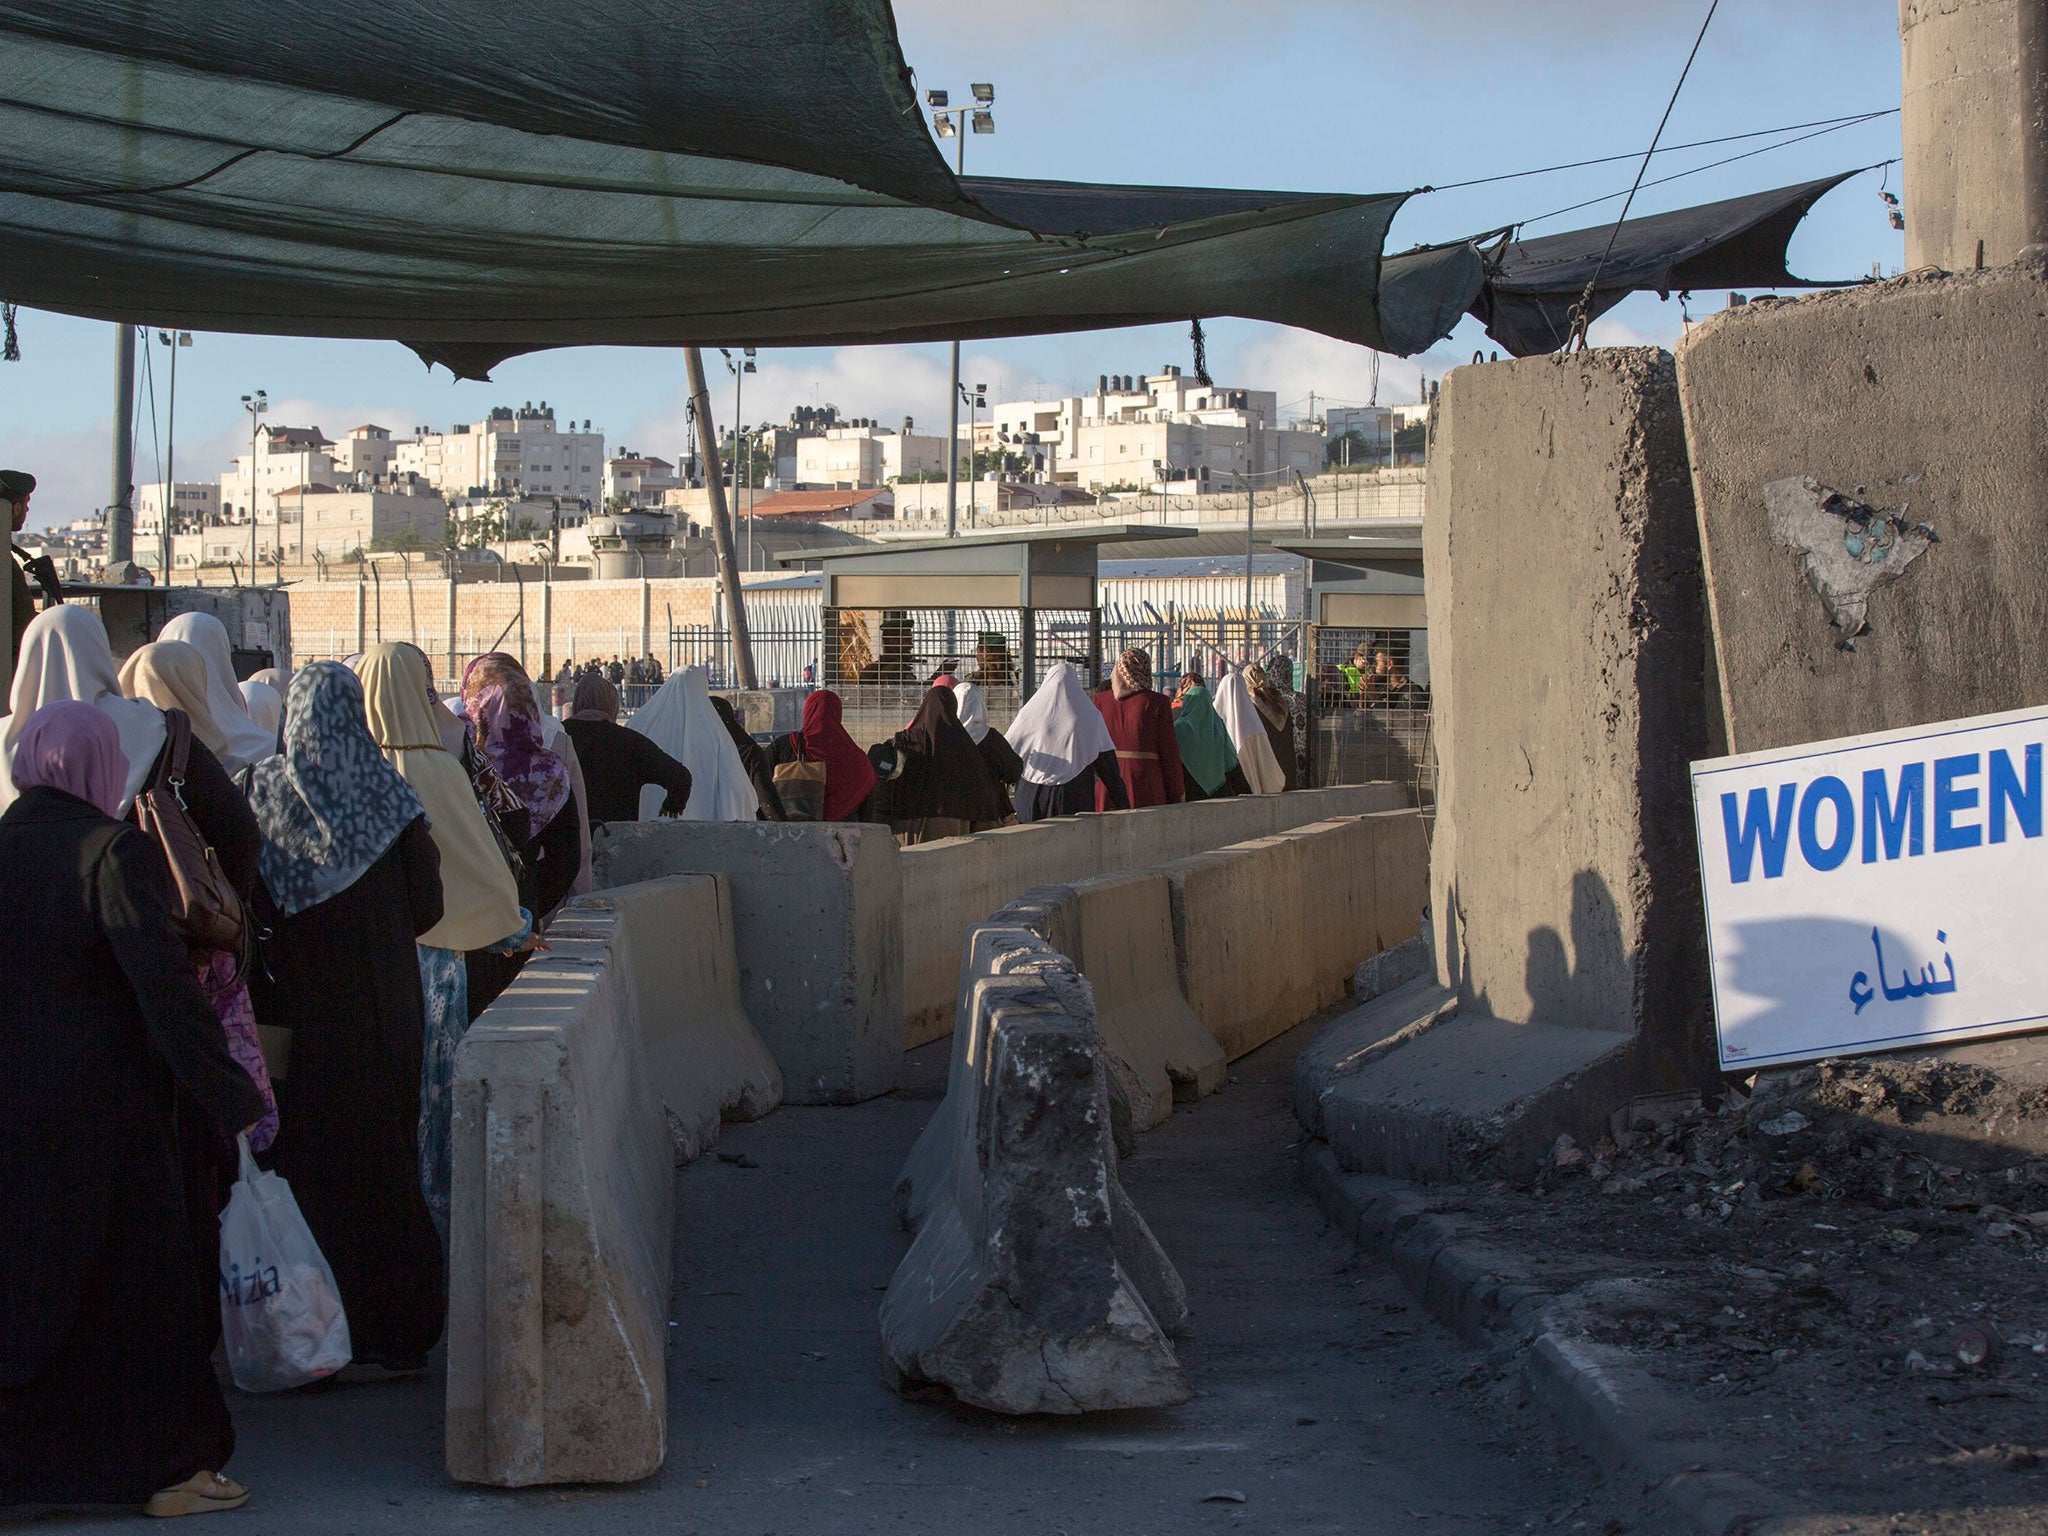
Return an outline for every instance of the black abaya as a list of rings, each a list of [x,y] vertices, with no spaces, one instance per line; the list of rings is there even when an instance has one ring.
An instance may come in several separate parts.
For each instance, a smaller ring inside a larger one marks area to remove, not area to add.
[[[286,1180],[336,1277],[357,1361],[408,1364],[421,1361],[443,1331],[446,1291],[441,1242],[420,1186],[418,1148],[424,1007],[415,940],[443,917],[438,855],[424,817],[418,817],[353,883],[334,896],[287,917],[273,916],[272,978],[257,977],[251,988],[259,1022],[293,1030],[289,1075],[275,1084],[281,1127],[270,1158]]]
[[[233,1451],[234,1433],[208,1354],[216,1292],[195,1292],[191,1226],[169,1114],[174,1082],[232,1133],[263,1114],[261,1095],[230,1055],[218,1018],[199,987],[190,958],[168,926],[169,874],[159,849],[140,832],[53,788],[27,789],[0,819],[0,867],[18,876],[0,881],[0,970],[8,993],[0,1012],[0,1503],[137,1503],[201,1470],[221,1470]]]
[[[532,911],[536,932],[542,929],[557,907],[569,897],[581,867],[581,842],[577,801],[573,792],[535,839],[524,836],[524,811],[504,819],[506,830],[532,873],[534,904]],[[531,955],[523,950],[507,954],[476,949],[465,954],[469,1017],[473,1022],[516,978]]]
[[[1016,813],[1020,824],[1096,811],[1098,802],[1097,789],[1101,785],[1110,810],[1130,809],[1130,802],[1120,769],[1117,752],[1113,749],[1104,753],[1066,783],[1054,785],[1023,779],[1017,784]]]

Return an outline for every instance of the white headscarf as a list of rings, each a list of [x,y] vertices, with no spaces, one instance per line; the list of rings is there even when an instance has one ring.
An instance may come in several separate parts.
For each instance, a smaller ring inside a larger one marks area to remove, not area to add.
[[[57,701],[73,700],[91,705],[115,721],[127,763],[119,814],[124,815],[153,768],[166,739],[162,713],[152,703],[123,698],[104,625],[94,610],[62,603],[37,615],[23,634],[10,697],[10,712],[0,723],[0,811],[18,796],[12,777],[12,759],[18,738],[34,711]]]
[[[644,735],[690,770],[692,781],[688,803],[682,819],[702,821],[754,821],[759,807],[758,796],[731,736],[711,704],[707,678],[702,669],[692,667],[672,672],[650,700],[627,723],[626,728]],[[641,820],[656,818],[668,792],[659,786],[642,786],[639,810]]]
[[[1070,664],[1062,662],[1053,666],[1004,734],[1023,763],[1022,779],[1036,784],[1066,785],[1104,753],[1116,748],[1105,721]]]
[[[991,728],[986,709],[985,699],[979,686],[973,683],[965,682],[953,685],[958,702],[959,722],[976,744],[980,744]]]
[[[275,738],[281,723],[283,702],[281,692],[269,682],[252,678],[242,682],[239,687],[252,720],[257,726]]]
[[[1242,674],[1233,669],[1218,680],[1214,693],[1215,708],[1237,752],[1240,766],[1253,794],[1278,793],[1285,789],[1286,781]]]
[[[227,741],[223,758],[250,765],[277,753],[277,732],[265,732],[252,718],[235,679],[230,640],[220,620],[207,612],[188,612],[171,619],[162,629],[159,639],[184,641],[197,649],[206,661],[208,674],[208,700],[214,720]]]

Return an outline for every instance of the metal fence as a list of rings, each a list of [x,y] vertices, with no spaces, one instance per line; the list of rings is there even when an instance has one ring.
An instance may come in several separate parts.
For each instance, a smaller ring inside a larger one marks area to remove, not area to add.
[[[1303,684],[1310,690],[1313,743],[1310,756],[1315,786],[1389,780],[1410,784],[1420,804],[1434,803],[1435,767],[1430,691],[1410,677],[1412,631],[1316,626],[1312,628],[1315,668]]]

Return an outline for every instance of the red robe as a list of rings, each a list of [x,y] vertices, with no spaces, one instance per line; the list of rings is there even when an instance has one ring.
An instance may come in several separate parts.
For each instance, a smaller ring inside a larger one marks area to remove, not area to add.
[[[1118,700],[1111,689],[1104,689],[1093,696],[1117,749],[1119,767],[1133,808],[1179,803],[1185,799],[1184,779],[1170,701],[1162,693],[1146,690]],[[1106,793],[1097,786],[1097,809],[1108,810]]]

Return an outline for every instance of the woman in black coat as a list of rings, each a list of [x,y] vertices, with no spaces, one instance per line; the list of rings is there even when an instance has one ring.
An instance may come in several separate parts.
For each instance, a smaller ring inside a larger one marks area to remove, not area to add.
[[[361,682],[340,664],[318,661],[293,678],[286,704],[283,753],[256,765],[250,799],[264,840],[258,863],[274,936],[251,987],[259,1021],[291,1032],[290,1070],[276,1085],[281,1127],[271,1154],[336,1276],[357,1364],[403,1371],[421,1369],[444,1324],[446,1287],[441,1243],[420,1184],[418,1146],[425,1017],[416,941],[444,915],[437,851],[416,793],[385,759],[368,731]]]
[[[248,1493],[217,1475],[234,1451],[234,1431],[210,1361],[218,1295],[193,1286],[192,1224],[172,1124],[173,1091],[181,1088],[229,1136],[264,1115],[257,1087],[230,1056],[217,1015],[199,987],[191,957],[169,925],[169,871],[155,842],[110,814],[119,808],[125,764],[114,723],[89,705],[69,701],[40,710],[20,735],[12,767],[19,794],[0,822],[0,958],[13,993],[0,1012],[0,1490],[0,1503],[135,1503],[161,1515],[238,1507]]]

